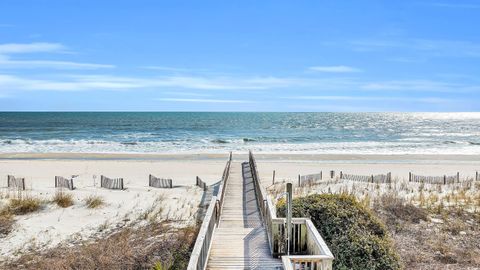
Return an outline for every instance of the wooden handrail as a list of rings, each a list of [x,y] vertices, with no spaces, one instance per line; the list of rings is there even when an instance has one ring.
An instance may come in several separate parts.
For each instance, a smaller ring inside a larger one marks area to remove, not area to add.
[[[257,168],[256,161],[251,151],[249,153],[249,163],[254,184],[258,205],[261,211],[262,218],[266,228],[270,249],[272,256],[277,257],[281,256],[283,264],[285,269],[312,269],[331,270],[334,257],[327,245],[309,218],[292,218],[292,238],[290,250],[293,255],[285,256],[286,251],[285,230],[286,219],[277,217],[276,212],[276,208],[272,201],[262,186]]]
[[[225,194],[225,186],[229,177],[232,158],[232,152],[230,152],[229,157],[222,175],[217,196],[213,196],[211,200],[203,221],[198,234],[189,262],[187,269],[190,270],[204,270],[206,267],[208,262],[210,247],[215,229],[218,225],[218,223],[223,206],[223,201]]]

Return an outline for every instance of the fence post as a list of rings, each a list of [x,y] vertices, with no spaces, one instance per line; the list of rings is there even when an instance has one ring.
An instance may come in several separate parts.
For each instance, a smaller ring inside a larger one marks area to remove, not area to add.
[[[275,183],[275,170],[273,170],[272,184],[273,186]]]
[[[287,183],[286,187],[287,189],[287,217],[286,222],[287,222],[286,226],[287,232],[287,255],[290,255],[290,246],[292,234],[291,225],[292,227],[292,194],[293,196],[292,191],[293,191],[291,183]]]
[[[457,172],[457,183],[460,183],[459,176],[459,172]]]
[[[330,173],[330,178],[332,178],[333,179],[335,175],[335,171],[333,170],[331,170]]]
[[[413,173],[409,172],[409,182],[413,181],[412,180],[412,174]]]
[[[374,177],[372,173],[371,178],[371,182],[374,183]]]
[[[24,190],[26,190],[25,182],[25,178],[22,178],[23,191]]]
[[[340,171],[340,179],[344,178],[343,177],[343,173],[344,172]]]
[[[323,180],[323,175],[321,170],[320,173],[320,180]]]
[[[444,176],[444,185],[448,184],[447,183],[446,179],[447,179],[445,174]]]
[[[301,177],[299,173],[298,178],[298,186],[302,185],[301,184],[300,182],[302,181],[300,181]]]

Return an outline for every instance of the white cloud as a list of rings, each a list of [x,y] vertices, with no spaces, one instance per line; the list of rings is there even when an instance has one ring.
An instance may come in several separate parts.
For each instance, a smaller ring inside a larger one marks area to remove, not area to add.
[[[452,101],[452,99],[441,98],[435,97],[402,97],[380,96],[297,96],[293,97],[285,97],[289,99],[306,100],[315,100],[338,101],[389,101],[410,102],[434,103],[446,103]]]
[[[20,68],[24,69],[41,68],[64,69],[94,69],[111,68],[115,68],[115,65],[100,64],[88,63],[84,63],[65,61],[60,61],[38,60],[10,60],[4,57],[5,58],[0,57],[0,69],[13,69]]]
[[[198,99],[188,98],[190,99],[184,98],[158,98],[155,100],[159,101],[178,102],[200,103],[251,103],[251,101],[241,100],[220,99]]]
[[[76,75],[64,76],[47,79],[43,78],[41,79],[20,77],[11,75],[0,75],[0,88],[9,88],[19,90],[41,90],[64,91],[97,90],[116,90],[142,88],[157,88],[166,87],[192,89],[211,90],[244,90],[267,89],[294,86],[301,84],[303,80],[297,79],[266,77],[241,78],[229,77],[206,77],[184,76],[171,76],[144,78],[127,77],[103,75]]]
[[[469,92],[478,90],[476,86],[471,86],[460,84],[443,82],[439,81],[423,80],[392,80],[394,81],[373,82],[367,83],[361,86],[362,89],[371,90],[390,90],[413,91],[422,91],[445,92]]]
[[[12,43],[0,44],[0,69],[22,69],[29,68],[27,69],[41,68],[64,69],[91,69],[112,68],[116,67],[113,65],[90,63],[86,63],[66,61],[38,60],[12,60],[9,56],[13,54],[40,53],[65,52],[66,47],[58,43],[30,43],[26,44]]]
[[[38,43],[32,43],[24,44],[16,43],[0,44],[0,54],[12,54],[25,53],[48,52],[55,52],[62,51],[66,49],[62,44],[56,43],[52,43],[40,42]]]
[[[452,8],[471,9],[479,9],[480,7],[480,5],[476,4],[460,3],[450,3],[438,2],[434,2],[432,3],[422,3],[422,4],[435,7]]]
[[[309,70],[312,71],[320,72],[337,73],[344,73],[361,72],[361,70],[353,67],[345,66],[342,65],[338,66],[315,66],[309,67]]]
[[[405,38],[400,39],[366,39],[351,41],[350,45],[354,51],[373,51],[402,49],[402,53],[420,52],[422,57],[430,56],[431,57],[480,57],[480,43],[461,40],[439,40],[427,39]]]

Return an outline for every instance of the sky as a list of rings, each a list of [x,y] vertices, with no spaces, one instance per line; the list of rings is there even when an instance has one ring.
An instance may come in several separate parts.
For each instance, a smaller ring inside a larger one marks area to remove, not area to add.
[[[280,0],[250,1],[209,1],[81,0],[1,0],[0,5],[0,111],[321,111],[434,111],[480,111],[480,1],[453,0],[357,1],[284,1]]]

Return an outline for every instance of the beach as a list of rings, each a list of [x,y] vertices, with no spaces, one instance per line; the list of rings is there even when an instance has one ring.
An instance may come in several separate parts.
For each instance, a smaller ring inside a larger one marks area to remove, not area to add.
[[[36,213],[17,216],[13,232],[4,238],[0,250],[0,260],[10,259],[34,247],[38,249],[53,247],[60,243],[72,242],[98,237],[102,231],[106,232],[139,220],[139,216],[146,211],[152,211],[152,206],[159,205],[163,208],[158,218],[174,220],[178,227],[195,224],[195,217],[204,194],[202,189],[195,186],[196,175],[210,186],[220,181],[228,154],[160,154],[152,155],[57,153],[38,154],[18,153],[0,154],[0,180],[2,204],[7,202],[7,196],[11,195],[6,188],[7,175],[25,178],[26,194],[49,200],[55,195],[54,176],[69,177],[76,174],[74,180],[75,190],[68,192],[74,195],[74,205],[68,208],[61,208],[50,203]],[[458,172],[461,178],[475,178],[475,172],[480,170],[480,155],[472,155],[308,155],[260,154],[256,155],[259,172],[265,187],[271,186],[274,169],[276,182],[297,182],[298,175],[313,174],[323,172],[325,176],[331,171],[365,175],[392,173],[392,178],[406,180],[409,172],[424,175],[453,175]],[[100,175],[115,178],[123,177],[126,190],[110,190],[99,187]],[[173,189],[158,189],[147,186],[149,174],[163,178],[173,179]],[[98,209],[87,209],[83,200],[90,195],[100,196],[105,201],[105,205]],[[247,162],[247,153],[239,152],[233,155],[234,162]]]

